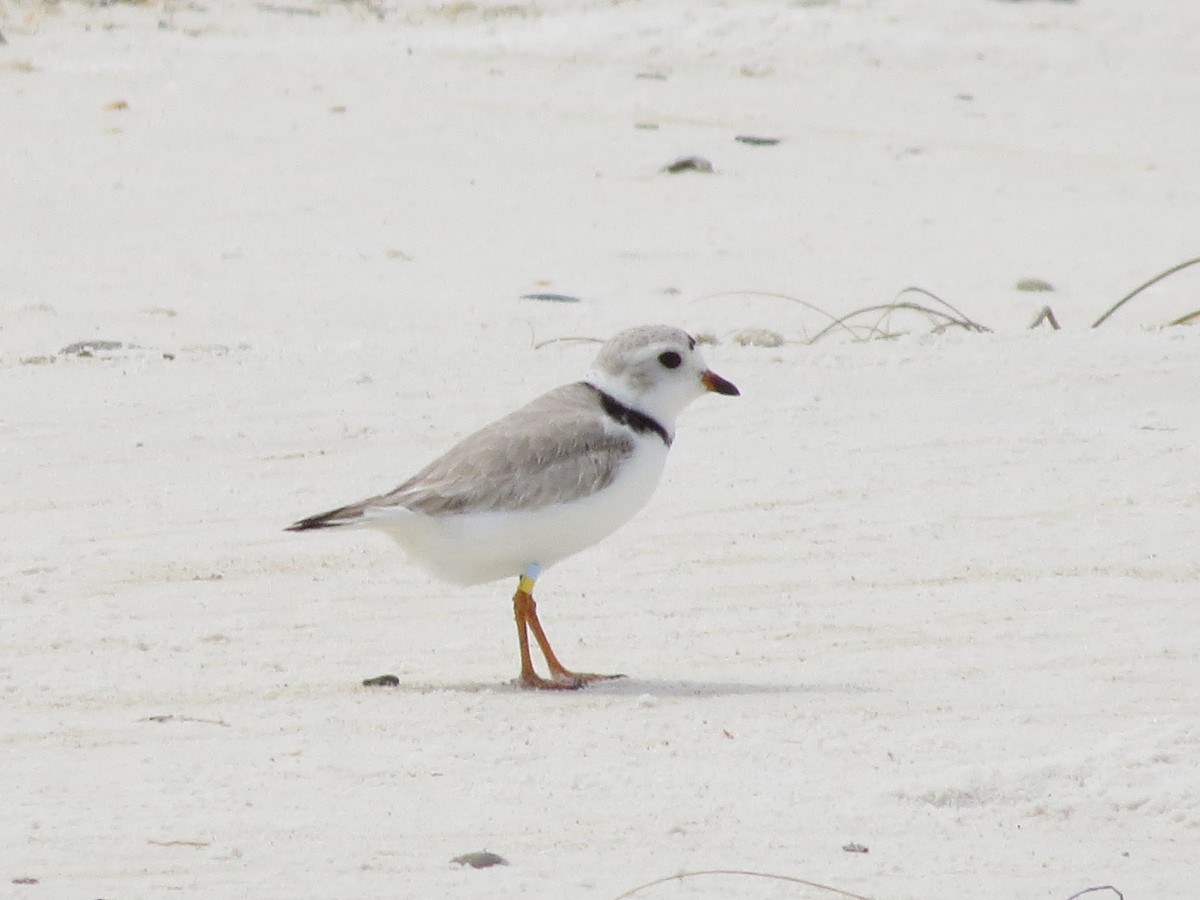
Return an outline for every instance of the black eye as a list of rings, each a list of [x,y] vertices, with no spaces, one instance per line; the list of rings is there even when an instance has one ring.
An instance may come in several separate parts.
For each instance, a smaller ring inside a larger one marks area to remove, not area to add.
[[[680,367],[682,360],[680,354],[674,351],[666,351],[658,356],[658,360],[660,364],[669,369],[674,369]]]

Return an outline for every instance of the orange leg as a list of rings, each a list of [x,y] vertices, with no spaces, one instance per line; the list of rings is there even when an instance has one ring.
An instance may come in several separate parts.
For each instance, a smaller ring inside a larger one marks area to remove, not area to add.
[[[517,626],[521,658],[521,668],[517,683],[523,688],[548,690],[567,690],[578,689],[593,681],[624,677],[620,675],[604,675],[571,672],[564,667],[554,653],[537,616],[536,603],[532,595],[533,579],[524,576],[513,598],[514,614]],[[531,630],[550,671],[551,679],[545,679],[537,675],[533,667],[530,654],[528,634]]]

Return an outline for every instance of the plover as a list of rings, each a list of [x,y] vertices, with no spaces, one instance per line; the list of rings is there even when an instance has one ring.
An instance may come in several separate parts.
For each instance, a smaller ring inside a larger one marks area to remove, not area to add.
[[[575,689],[593,681],[622,677],[570,672],[556,657],[539,621],[533,596],[534,584],[544,569],[600,541],[642,509],[657,485],[674,438],[676,417],[689,403],[706,392],[737,396],[738,388],[706,367],[695,340],[683,330],[662,325],[637,327],[620,332],[604,344],[584,380],[556,388],[467,437],[394,490],[295,522],[287,531],[353,526],[374,527],[393,537],[418,564],[445,581],[467,586],[511,577],[519,579],[513,601],[520,651],[519,686],[537,689]],[[531,632],[549,668],[549,679],[536,675],[528,648]]]

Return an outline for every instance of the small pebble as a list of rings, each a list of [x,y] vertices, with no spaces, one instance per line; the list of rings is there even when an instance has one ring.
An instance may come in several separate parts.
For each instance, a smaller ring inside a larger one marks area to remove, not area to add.
[[[496,854],[486,851],[481,851],[464,854],[454,858],[451,862],[460,866],[469,866],[475,869],[487,868],[498,865],[509,865],[508,861]]]
[[[843,846],[844,852],[865,854],[869,852],[869,848],[866,846],[855,842],[851,842]]]
[[[362,681],[363,687],[397,687],[400,683],[399,678],[393,674],[385,674],[383,675],[367,678]]]
[[[521,299],[566,303],[571,303],[580,302],[580,298],[574,296],[556,293],[544,293],[531,293],[521,295]]]
[[[660,172],[672,174],[689,171],[694,171],[704,173],[715,173],[715,168],[709,160],[698,156],[689,156],[680,158],[662,168]]]

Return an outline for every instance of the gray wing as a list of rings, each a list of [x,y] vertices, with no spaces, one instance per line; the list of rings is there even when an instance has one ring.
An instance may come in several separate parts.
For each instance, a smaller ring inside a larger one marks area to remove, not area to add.
[[[611,484],[619,463],[635,449],[632,437],[609,428],[594,391],[580,383],[559,387],[468,437],[389,494],[376,498],[371,505],[398,505],[430,515],[475,511],[534,509],[585,497]]]
[[[610,427],[593,389],[581,383],[559,387],[467,437],[393,491],[295,523],[294,530],[350,524],[371,508],[399,507],[434,516],[466,512],[533,509],[586,497],[612,483],[619,465],[634,449],[633,437]]]

